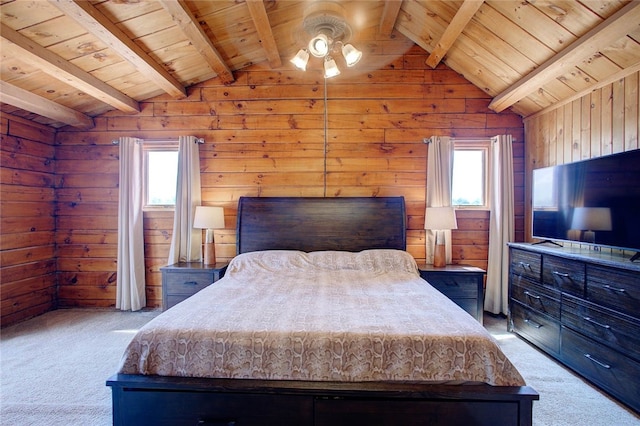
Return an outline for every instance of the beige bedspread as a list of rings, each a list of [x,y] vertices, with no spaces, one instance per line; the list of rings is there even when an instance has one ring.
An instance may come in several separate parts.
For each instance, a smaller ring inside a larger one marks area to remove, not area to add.
[[[413,257],[406,252],[395,250],[369,250],[358,253],[329,252],[266,251],[241,254],[233,259],[224,278],[158,316],[139,331],[126,350],[121,363],[120,373],[171,376],[331,381],[384,381],[481,382],[497,385],[524,385],[523,379],[483,327],[464,311],[420,278]]]

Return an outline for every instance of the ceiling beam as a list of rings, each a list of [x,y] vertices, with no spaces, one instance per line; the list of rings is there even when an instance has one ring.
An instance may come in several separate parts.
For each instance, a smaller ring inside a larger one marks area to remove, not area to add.
[[[261,45],[265,51],[269,63],[272,68],[277,68],[283,65],[280,56],[264,4],[263,0],[247,0],[246,3],[249,9],[250,14],[257,30]]]
[[[0,102],[8,104],[25,110],[69,125],[84,130],[88,130],[95,127],[94,121],[91,117],[30,92],[3,81],[0,81]]]
[[[394,29],[395,23],[400,10],[402,4],[402,0],[385,0],[384,7],[380,22],[379,33],[381,36],[390,37]]]
[[[467,25],[484,2],[484,0],[465,0],[445,30],[442,36],[431,53],[425,63],[434,69],[440,62],[457,39]]]
[[[15,57],[39,69],[43,72],[69,85],[74,87],[95,98],[124,112],[133,113],[141,111],[138,102],[122,93],[73,64],[4,24],[0,22],[0,35],[12,43],[7,43],[5,54]]]
[[[155,61],[139,46],[103,14],[88,1],[60,0],[48,0],[69,17],[73,19],[85,29],[104,43],[136,68],[138,72],[142,73],[167,93],[176,98],[183,98],[187,97],[186,90],[182,84],[173,77],[168,71]]]
[[[220,54],[204,31],[199,23],[184,1],[166,0],[161,0],[160,3],[171,15],[173,20],[208,64],[218,76],[223,83],[232,83],[235,79],[231,71]]]
[[[640,1],[632,1],[608,18],[582,36],[569,46],[549,59],[529,74],[495,97],[488,107],[497,112],[501,112],[540,88],[548,81],[557,77],[572,68],[583,59],[606,48],[631,32],[636,30],[640,19]]]

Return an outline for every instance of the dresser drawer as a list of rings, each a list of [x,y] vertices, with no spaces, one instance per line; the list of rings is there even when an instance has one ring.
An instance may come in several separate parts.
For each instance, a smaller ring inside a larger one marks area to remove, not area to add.
[[[537,283],[540,282],[541,278],[542,256],[537,253],[532,253],[527,251],[515,249],[510,249],[510,270],[513,280],[517,282],[517,278],[527,278]]]
[[[530,309],[540,312],[559,320],[560,318],[560,298],[561,292],[529,283],[523,285],[515,284],[511,285],[511,297]]]
[[[183,272],[179,273],[166,273],[166,291],[170,294],[187,294],[192,295],[209,285],[213,282],[213,275],[209,272]]]
[[[631,271],[619,270],[593,265],[588,265],[587,270],[587,300],[594,302],[634,317],[640,318],[640,273]]]
[[[640,322],[634,321],[629,317],[623,316],[583,300],[564,294],[562,301],[562,325],[572,329],[611,347],[626,353],[640,361]]]
[[[586,378],[629,405],[636,410],[640,410],[640,363],[633,360],[605,346],[584,337],[563,326],[562,331],[562,360],[570,367],[578,371]]]
[[[510,319],[513,330],[533,343],[541,347],[550,353],[557,355],[560,349],[560,325],[558,321],[555,321],[544,315],[527,308],[519,303],[512,300],[511,306]]]
[[[459,298],[471,298],[476,299],[478,296],[478,278],[471,276],[466,276],[463,274],[434,274],[432,273],[423,278],[435,288],[448,297],[452,299]]]
[[[543,270],[542,274],[543,284],[557,289],[566,292],[579,296],[584,296],[585,278],[585,264],[581,262],[561,258],[553,256],[545,256],[543,263]]]

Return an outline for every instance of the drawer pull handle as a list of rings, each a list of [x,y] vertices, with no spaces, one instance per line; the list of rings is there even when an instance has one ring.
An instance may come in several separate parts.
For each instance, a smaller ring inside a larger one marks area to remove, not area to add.
[[[627,291],[623,288],[615,288],[609,285],[604,285],[604,288],[608,290],[620,293],[624,293]]]
[[[551,273],[562,278],[570,278],[570,275],[567,273],[562,273],[558,271],[554,271]]]
[[[524,322],[536,328],[541,328],[542,326],[541,324],[537,323],[536,322],[529,319],[525,319]]]
[[[540,296],[533,294],[528,291],[525,291],[524,294],[529,297],[538,300],[542,299],[541,298]]]
[[[584,354],[584,358],[585,357],[596,364],[606,369],[611,369],[611,366],[600,361],[599,361],[593,357],[589,354]]]
[[[523,269],[528,270],[526,269],[531,270],[531,265],[528,263],[523,262],[519,262],[519,264]]]
[[[606,324],[603,324],[590,318],[591,317],[583,317],[584,320],[591,323],[595,325],[603,328],[608,330],[612,327]]]
[[[194,285],[192,286],[198,285],[198,282],[196,281],[185,281],[184,284],[187,285]]]

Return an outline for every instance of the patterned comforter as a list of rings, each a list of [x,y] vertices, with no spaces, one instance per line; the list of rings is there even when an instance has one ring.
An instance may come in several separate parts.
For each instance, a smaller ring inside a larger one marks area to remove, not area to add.
[[[266,251],[241,254],[233,259],[224,278],[155,318],[138,332],[123,355],[119,372],[129,374],[196,377],[359,382],[370,381],[387,381],[457,383],[485,383],[501,386],[522,386],[525,381],[484,328],[468,314],[420,278],[414,259],[407,252],[395,250],[369,250],[357,253],[332,251],[306,253],[295,251]]]

